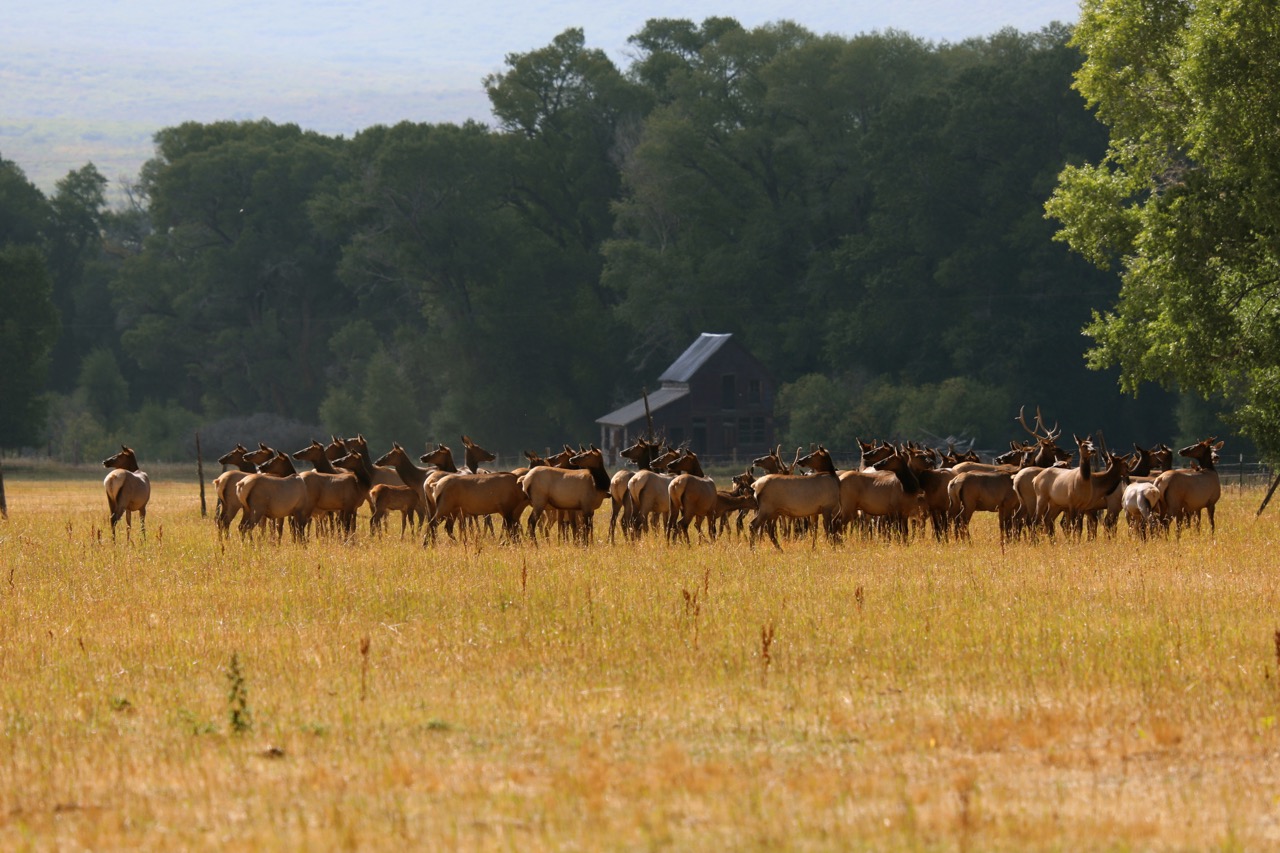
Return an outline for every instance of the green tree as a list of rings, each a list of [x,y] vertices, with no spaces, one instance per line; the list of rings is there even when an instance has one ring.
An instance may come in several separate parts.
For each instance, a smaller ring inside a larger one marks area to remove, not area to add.
[[[1066,168],[1046,210],[1062,225],[1057,237],[1101,268],[1119,268],[1122,284],[1117,304],[1096,314],[1085,331],[1095,342],[1087,357],[1091,367],[1119,366],[1121,388],[1134,395],[1147,380],[1227,399],[1234,421],[1272,458],[1280,453],[1280,212],[1280,140],[1275,131],[1275,117],[1280,114],[1280,35],[1273,5],[1242,0],[1086,0],[1073,41],[1086,56],[1075,85],[1110,130],[1110,145],[1100,160]]]
[[[138,371],[130,380],[136,397],[174,401],[209,414],[268,412],[310,420],[325,392],[322,356],[325,342],[350,311],[354,299],[336,277],[340,243],[321,234],[310,219],[311,197],[337,179],[342,142],[265,120],[256,122],[187,123],[156,134],[156,157],[145,165],[137,188],[145,195],[150,221],[142,252],[127,258],[113,281],[114,303],[125,328],[121,343]]]
[[[13,447],[36,444],[40,441],[47,414],[47,403],[44,392],[49,353],[58,334],[59,320],[52,299],[52,284],[41,252],[35,246],[0,245],[0,366],[0,402],[0,447]]]

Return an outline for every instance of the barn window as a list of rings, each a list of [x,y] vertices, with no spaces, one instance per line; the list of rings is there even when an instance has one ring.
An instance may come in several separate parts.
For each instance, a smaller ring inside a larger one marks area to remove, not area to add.
[[[707,450],[707,427],[705,418],[694,418],[692,422],[692,434],[691,441],[692,449],[695,453],[702,454],[706,454]]]
[[[760,403],[762,399],[761,381],[758,379],[750,379],[748,383],[748,402],[753,404]]]
[[[737,404],[736,379],[735,374],[724,374],[722,377],[722,409],[731,409],[736,408]]]

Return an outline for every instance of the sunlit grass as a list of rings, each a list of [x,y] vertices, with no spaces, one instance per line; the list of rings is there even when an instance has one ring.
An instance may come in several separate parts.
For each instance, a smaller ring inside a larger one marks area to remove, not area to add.
[[[1139,544],[1122,533],[1113,540],[999,547],[988,518],[975,527],[973,545],[852,541],[751,551],[741,540],[672,548],[658,541],[608,547],[464,545],[368,538],[366,512],[355,542],[313,541],[303,546],[217,539],[192,485],[157,483],[144,542],[137,526],[113,546],[99,483],[9,481],[10,521],[0,523],[0,847],[433,848],[921,848],[1274,847],[1278,839],[1277,581],[1273,567],[1280,521],[1252,518],[1261,495],[1228,493],[1218,513],[1219,531]],[[236,654],[252,728],[234,734],[227,671]]]

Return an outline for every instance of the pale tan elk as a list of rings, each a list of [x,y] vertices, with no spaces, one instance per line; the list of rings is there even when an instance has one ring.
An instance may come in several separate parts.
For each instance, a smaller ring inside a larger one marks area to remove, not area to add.
[[[351,470],[339,471],[338,459],[330,463],[324,446],[313,440],[310,445],[292,454],[293,459],[311,462],[316,470],[303,472],[299,475],[307,489],[307,503],[304,515],[304,527],[314,521],[331,516],[336,517],[344,535],[349,536],[355,531],[357,509],[369,499],[369,486],[362,483],[357,475]]]
[[[1053,527],[1059,515],[1065,515],[1066,525],[1078,533],[1080,521],[1088,516],[1090,536],[1096,533],[1096,517],[1092,514],[1095,503],[1109,495],[1127,472],[1126,463],[1120,457],[1110,456],[1108,468],[1094,473],[1091,461],[1093,446],[1089,439],[1076,437],[1081,460],[1079,467],[1070,469],[1050,468],[1040,471],[1033,481],[1036,504],[1035,521],[1048,535],[1053,536]]]
[[[995,512],[998,516],[999,535],[1002,542],[1012,533],[1013,520],[1021,504],[1013,486],[1013,475],[1007,472],[967,471],[956,474],[947,487],[957,535],[966,539],[971,538],[969,528],[972,517],[977,512]]]
[[[1223,446],[1223,441],[1214,442],[1216,437],[1211,437],[1179,450],[1179,455],[1192,460],[1200,465],[1199,469],[1176,469],[1163,472],[1154,480],[1161,493],[1165,517],[1175,523],[1178,531],[1203,509],[1207,510],[1211,533],[1215,532],[1215,509],[1221,490],[1218,473],[1215,468],[1214,456]]]
[[[798,460],[796,464],[811,468],[814,473],[810,476],[787,474],[766,474],[751,484],[757,500],[757,508],[750,526],[750,539],[752,546],[762,530],[767,532],[775,548],[781,549],[773,522],[780,518],[802,519],[820,515],[830,538],[835,538],[837,519],[841,509],[839,481],[829,453],[820,444],[817,450]],[[813,532],[815,546],[817,529],[815,525]]]
[[[110,519],[113,541],[116,533],[116,526],[121,517],[125,517],[127,539],[131,539],[131,521],[133,512],[138,512],[142,534],[145,539],[146,510],[150,495],[150,484],[148,474],[139,470],[135,452],[123,444],[121,451],[103,460],[104,467],[112,469],[103,479],[110,512]]]
[[[614,542],[616,525],[621,515],[624,538],[629,537],[632,532],[634,509],[628,487],[630,481],[636,472],[625,468],[615,472],[610,481],[610,495],[612,507],[609,532],[609,543]],[[652,460],[663,453],[662,441],[652,442],[642,437],[633,445],[620,451],[621,456],[635,463],[638,471],[651,470]]]
[[[216,498],[215,515],[215,523],[220,535],[229,535],[231,524],[243,508],[236,494],[235,487],[246,475],[256,472],[256,466],[244,458],[251,452],[241,444],[237,444],[232,450],[217,459],[220,464],[236,466],[234,470],[225,471],[217,476],[212,484]]]
[[[1130,484],[1123,490],[1122,505],[1131,531],[1144,540],[1148,538],[1148,534],[1159,521],[1163,498],[1157,485],[1153,482],[1138,481]]]
[[[243,535],[267,520],[276,521],[274,526],[278,542],[282,537],[283,522],[288,519],[294,540],[301,540],[307,500],[306,488],[288,456],[273,449],[262,446],[258,452],[269,451],[272,457],[259,465],[259,473],[249,475],[237,485],[237,495],[245,509],[239,527]]]
[[[668,470],[675,474],[668,487],[671,509],[670,527],[672,532],[672,538],[683,537],[686,543],[691,543],[688,530],[691,523],[696,524],[701,537],[701,520],[708,520],[708,536],[713,543],[716,537],[717,490],[713,479],[706,476],[695,453],[686,449],[679,458],[669,463]]]
[[[528,524],[529,536],[536,542],[537,523],[546,510],[551,509],[581,513],[583,525],[581,537],[584,544],[591,542],[593,515],[608,494],[609,477],[605,470],[601,451],[594,444],[587,450],[570,457],[570,464],[578,467],[569,470],[550,467],[535,467],[517,480],[530,501],[531,509]]]

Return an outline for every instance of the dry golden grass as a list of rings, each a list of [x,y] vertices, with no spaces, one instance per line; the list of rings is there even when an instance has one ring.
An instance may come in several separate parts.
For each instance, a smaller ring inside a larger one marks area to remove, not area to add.
[[[781,554],[733,540],[712,546],[480,547],[367,538],[367,514],[354,544],[315,540],[302,547],[217,539],[189,484],[156,484],[147,540],[112,545],[98,483],[10,481],[10,520],[0,523],[0,848],[463,849],[1045,849],[1275,848],[1280,842],[1277,515],[1253,519],[1258,493],[1228,494],[1219,510],[1219,533],[1143,544],[1129,539],[1000,547],[988,518],[975,525],[974,545],[792,544]],[[228,668],[235,653],[247,696],[250,730],[234,732]]]

